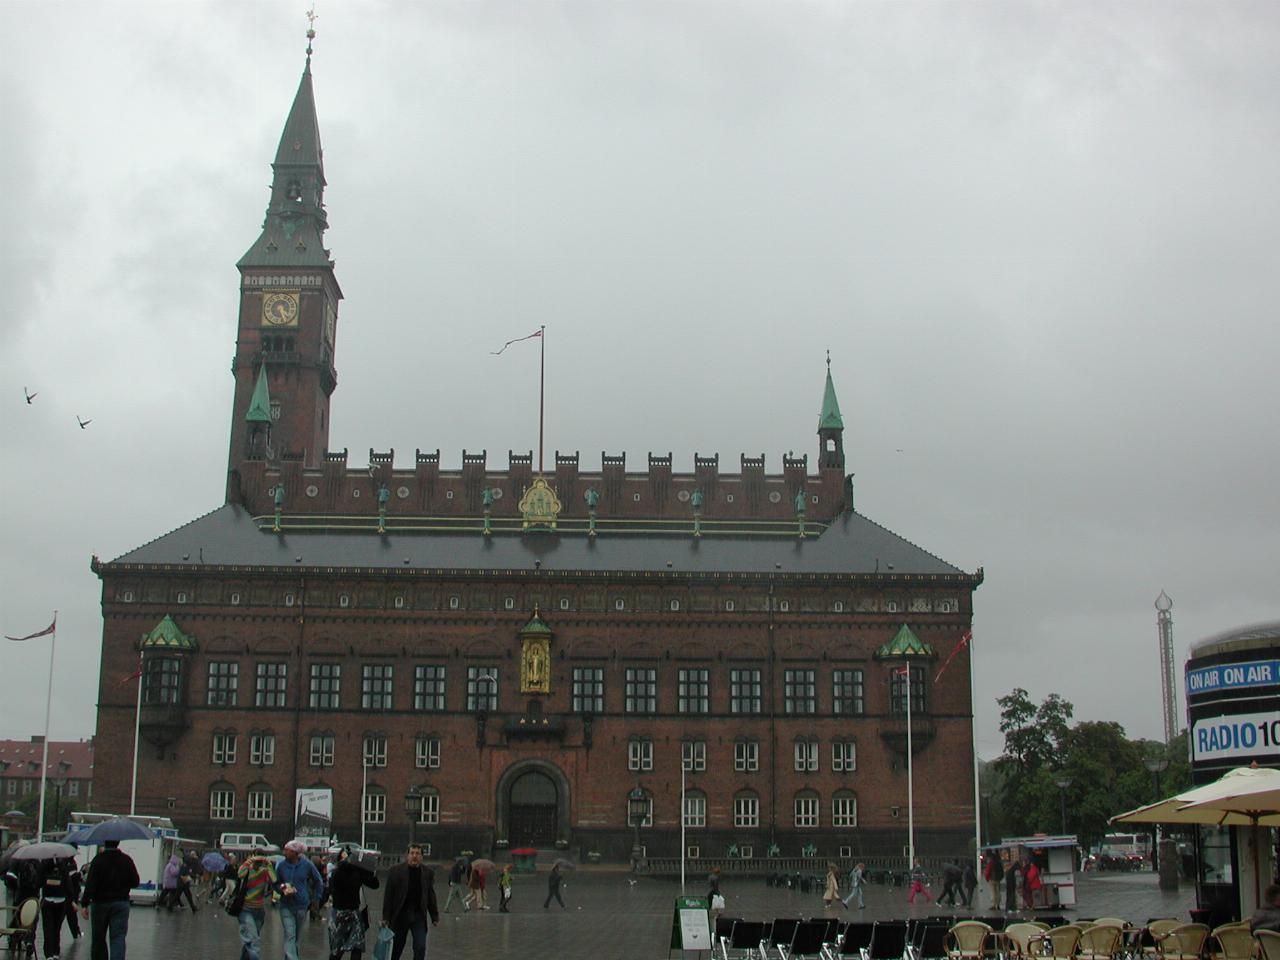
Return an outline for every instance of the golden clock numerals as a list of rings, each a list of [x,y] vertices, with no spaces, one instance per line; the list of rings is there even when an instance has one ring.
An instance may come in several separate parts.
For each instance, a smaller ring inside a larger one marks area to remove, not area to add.
[[[274,292],[264,294],[262,306],[262,319],[263,325],[272,326],[296,326],[299,312],[299,297],[298,293]]]

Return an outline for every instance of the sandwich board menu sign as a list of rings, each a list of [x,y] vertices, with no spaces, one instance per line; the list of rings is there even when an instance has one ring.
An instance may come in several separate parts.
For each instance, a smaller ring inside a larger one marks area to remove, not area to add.
[[[691,950],[712,950],[712,944],[709,917],[709,903],[706,897],[680,897],[675,899],[670,949]]]

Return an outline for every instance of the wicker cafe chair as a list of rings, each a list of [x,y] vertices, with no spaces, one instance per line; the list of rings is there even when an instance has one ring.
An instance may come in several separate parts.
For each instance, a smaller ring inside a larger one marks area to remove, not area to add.
[[[7,937],[9,950],[13,956],[35,957],[35,935],[37,922],[39,918],[39,901],[33,897],[23,900],[12,911],[12,916],[0,928],[0,938]]]
[[[1036,935],[1029,940],[1028,945],[1035,956],[1051,957],[1055,960],[1069,960],[1075,956],[1083,931],[1078,925],[1066,924]]]
[[[1006,949],[1006,956],[1015,960],[1021,960],[1032,955],[1030,945],[1031,939],[1040,936],[1045,932],[1038,925],[1028,922],[1018,922],[1006,925],[1003,933]]]
[[[1179,925],[1163,937],[1157,939],[1157,946],[1161,960],[1200,960],[1204,950],[1209,931],[1207,925],[1200,923],[1189,923]]]
[[[1141,953],[1150,958],[1156,956],[1159,952],[1158,941],[1174,929],[1182,925],[1183,921],[1170,918],[1164,918],[1149,921],[1146,927],[1140,934]]]
[[[1081,960],[1112,960],[1121,952],[1123,944],[1122,927],[1110,924],[1097,924],[1081,932],[1078,953]]]
[[[1256,943],[1248,923],[1241,922],[1221,925],[1211,932],[1208,944],[1208,955],[1215,960],[1251,960],[1254,954]]]
[[[961,921],[952,926],[946,936],[944,946],[948,960],[984,960],[986,947],[993,934],[992,928],[988,924],[978,921]]]
[[[1252,934],[1258,946],[1259,955],[1262,960],[1280,960],[1280,932],[1265,930],[1257,930]]]

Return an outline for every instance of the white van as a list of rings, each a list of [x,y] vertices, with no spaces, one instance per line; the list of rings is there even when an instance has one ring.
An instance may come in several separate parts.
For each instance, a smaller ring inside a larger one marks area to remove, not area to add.
[[[270,843],[264,835],[256,833],[225,832],[220,835],[218,847],[222,852],[235,853],[239,859],[255,850],[259,850],[266,855],[277,855],[281,853],[281,848],[277,845]]]

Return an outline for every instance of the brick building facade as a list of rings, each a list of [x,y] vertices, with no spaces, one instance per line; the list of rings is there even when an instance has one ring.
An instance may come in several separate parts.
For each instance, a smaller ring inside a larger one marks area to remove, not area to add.
[[[295,790],[331,788],[335,832],[398,847],[412,830],[439,854],[528,844],[626,859],[635,836],[627,795],[642,792],[647,812],[639,834],[650,855],[677,855],[681,818],[700,855],[797,853],[808,844],[829,855],[900,853],[906,841],[906,679],[892,668],[910,666],[918,845],[937,853],[962,851],[973,835],[973,750],[966,633],[981,576],[950,565],[856,512],[846,476],[842,418],[829,368],[822,399],[815,461],[788,455],[780,473],[768,474],[764,457],[741,457],[737,473],[721,472],[718,456],[695,456],[692,473],[674,471],[671,455],[649,456],[643,471],[628,470],[625,455],[602,454],[598,470],[559,452],[544,476],[530,454],[511,453],[502,467],[466,450],[456,469],[421,449],[407,466],[378,450],[360,467],[327,446],[341,294],[323,238],[325,182],[309,59],[275,158],[271,199],[261,234],[243,258],[226,504],[111,562],[92,562],[103,583],[104,626],[98,733],[101,806],[127,805],[135,714],[134,688],[117,682],[143,664],[138,812],[170,814],[186,836],[250,828],[279,841],[296,831]],[[933,679],[954,652],[944,681]]]

